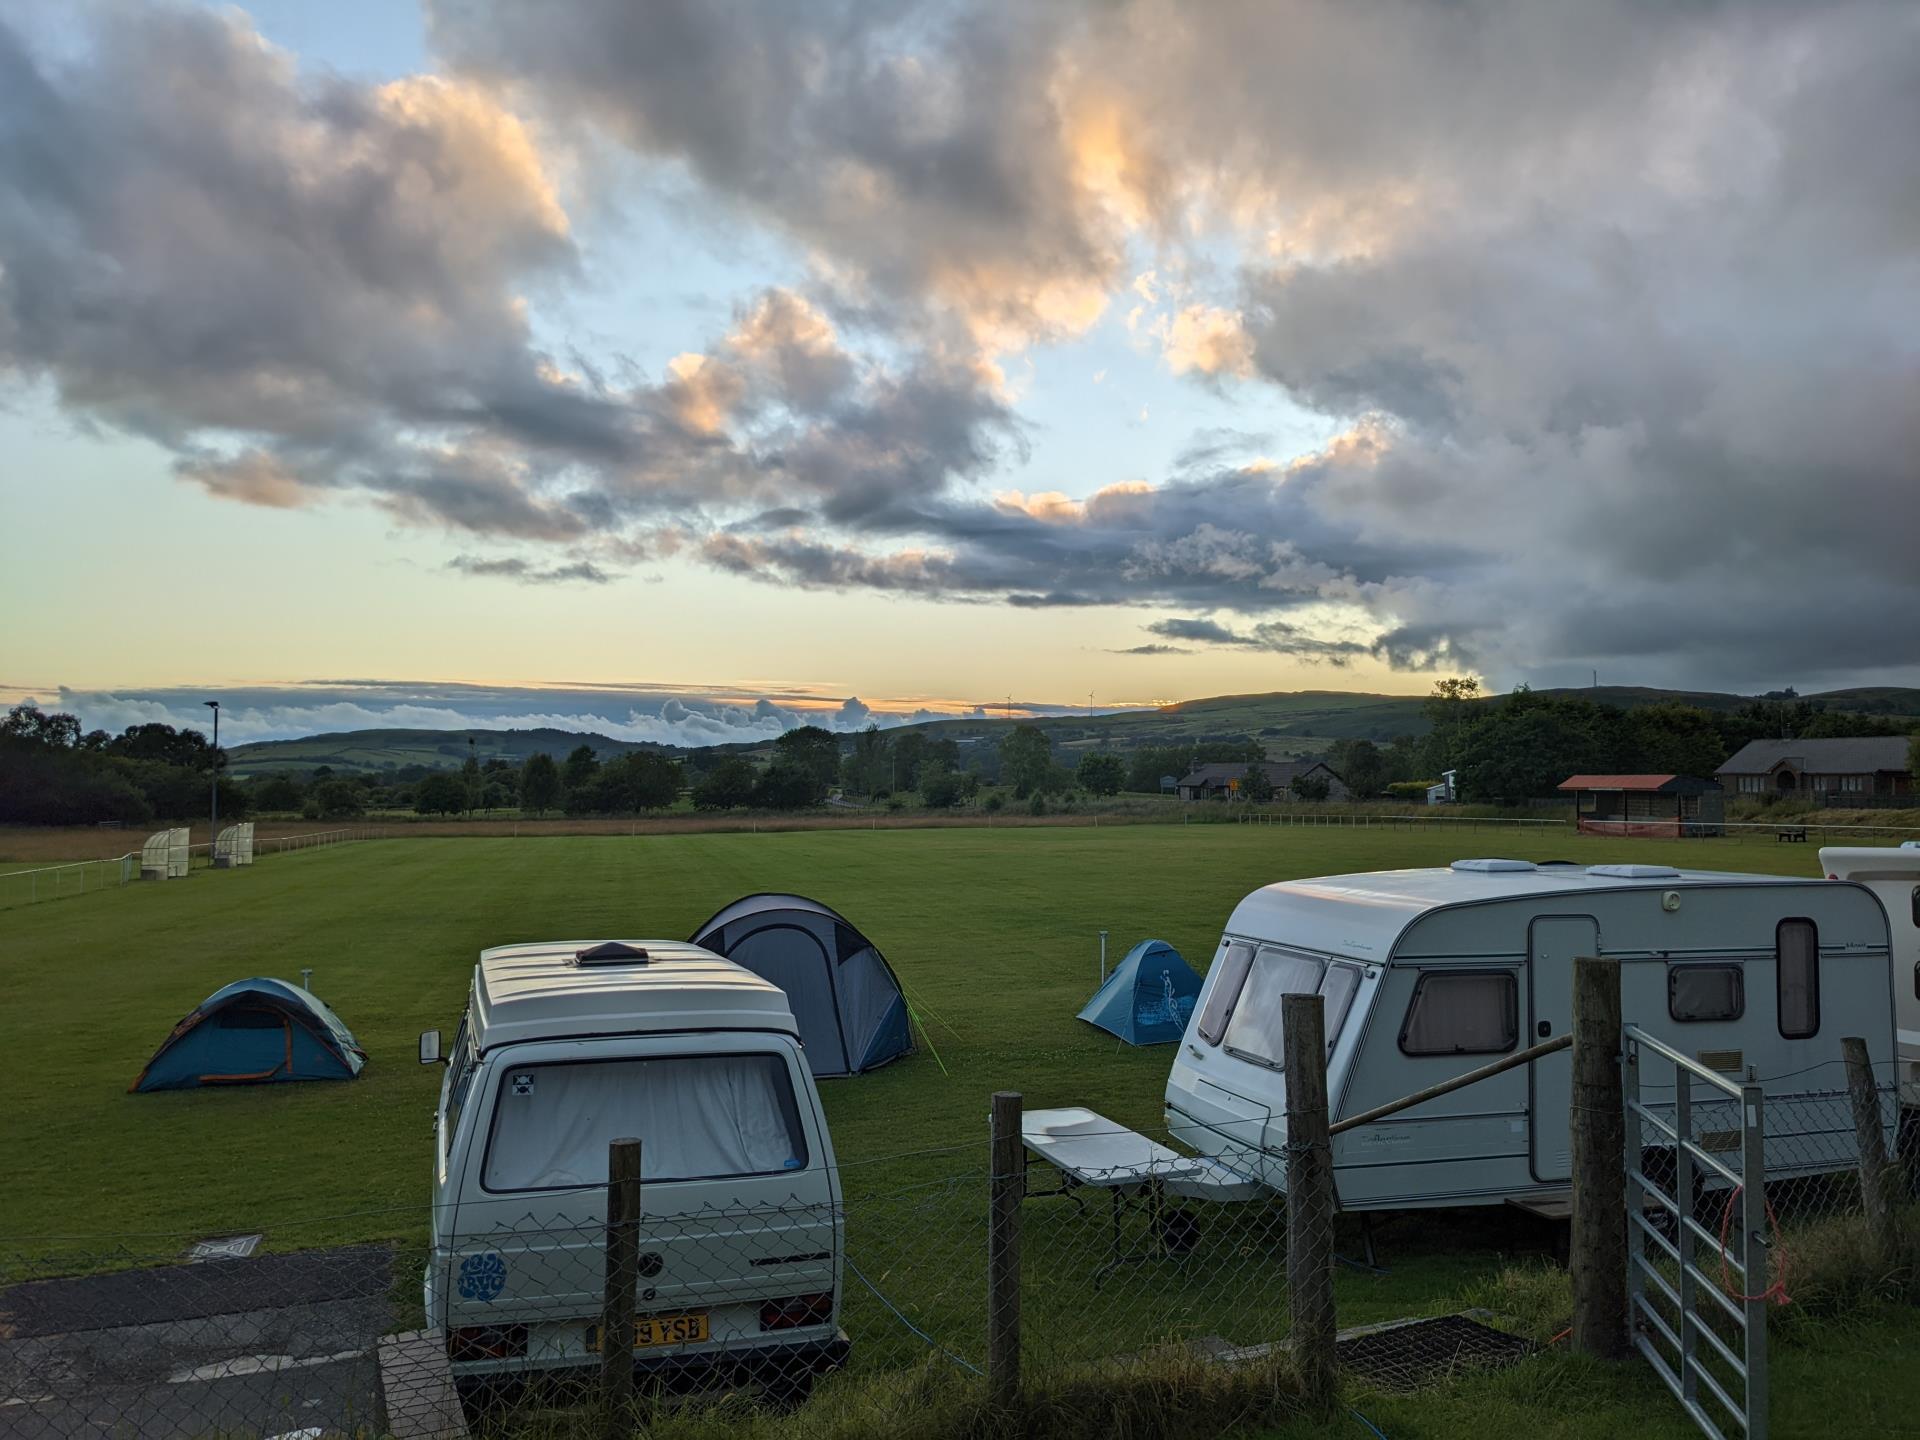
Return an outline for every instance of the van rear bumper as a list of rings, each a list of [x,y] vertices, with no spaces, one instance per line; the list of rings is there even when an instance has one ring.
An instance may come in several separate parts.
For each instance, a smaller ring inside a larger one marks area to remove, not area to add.
[[[796,1343],[769,1343],[725,1349],[721,1351],[649,1358],[639,1354],[635,1358],[635,1375],[662,1378],[728,1375],[744,1380],[775,1380],[826,1373],[844,1365],[851,1354],[851,1341],[844,1329],[837,1329],[831,1337]]]
[[[851,1354],[851,1341],[844,1329],[836,1328],[832,1335],[800,1341],[769,1341],[667,1355],[634,1354],[635,1379],[668,1384],[786,1383],[827,1373],[844,1365]],[[457,1383],[511,1381],[539,1374],[558,1376],[596,1372],[601,1361],[597,1355],[520,1357],[473,1361],[454,1361],[451,1368]]]

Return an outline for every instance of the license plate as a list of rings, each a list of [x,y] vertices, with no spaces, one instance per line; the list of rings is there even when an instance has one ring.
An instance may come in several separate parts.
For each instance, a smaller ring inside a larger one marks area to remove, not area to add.
[[[639,1349],[706,1342],[709,1338],[709,1316],[703,1312],[671,1315],[637,1316],[634,1321],[634,1349]],[[593,1353],[601,1350],[602,1334],[599,1325],[588,1328],[586,1348]]]

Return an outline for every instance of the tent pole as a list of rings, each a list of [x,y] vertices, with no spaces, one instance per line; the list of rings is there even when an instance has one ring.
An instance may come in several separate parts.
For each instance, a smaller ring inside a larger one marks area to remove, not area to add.
[[[1102,928],[1099,932],[1099,982],[1104,985],[1107,972],[1107,949],[1108,931]]]

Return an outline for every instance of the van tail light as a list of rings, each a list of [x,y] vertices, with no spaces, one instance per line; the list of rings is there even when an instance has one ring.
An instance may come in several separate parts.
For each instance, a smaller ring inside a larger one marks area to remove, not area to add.
[[[760,1328],[764,1331],[779,1331],[829,1323],[832,1319],[834,1298],[831,1291],[764,1301],[760,1309]]]
[[[449,1357],[454,1362],[518,1358],[528,1354],[528,1329],[524,1325],[459,1327],[452,1331],[449,1342]]]

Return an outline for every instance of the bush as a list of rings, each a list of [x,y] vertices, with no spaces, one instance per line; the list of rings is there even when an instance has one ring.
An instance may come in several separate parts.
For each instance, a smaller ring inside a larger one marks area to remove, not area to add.
[[[1852,1214],[1800,1225],[1790,1224],[1769,1252],[1773,1280],[1781,1284],[1793,1302],[1779,1316],[1785,1321],[1828,1320],[1852,1313],[1875,1301],[1920,1301],[1920,1208],[1908,1204],[1896,1212],[1895,1255],[1890,1266],[1876,1253],[1862,1215]]]
[[[458,814],[467,808],[466,788],[457,774],[445,771],[431,773],[421,780],[415,788],[413,806],[416,813],[424,815]]]
[[[1004,807],[1005,802],[1003,796],[997,792],[988,795],[983,804],[983,809],[990,814],[1000,812]]]
[[[724,810],[747,804],[753,797],[757,774],[751,762],[736,756],[723,760],[696,785],[692,793],[692,801],[696,808],[706,810]]]
[[[1045,794],[1040,791],[1035,791],[1031,796],[1028,806],[1028,813],[1033,816],[1042,816],[1046,814],[1048,809]]]
[[[309,803],[321,819],[341,819],[360,817],[365,809],[363,792],[356,785],[340,780],[329,780],[315,787],[312,797]]]
[[[800,810],[820,804],[825,797],[825,785],[813,768],[786,755],[779,755],[759,777],[753,792],[753,802],[756,807],[772,810]]]

